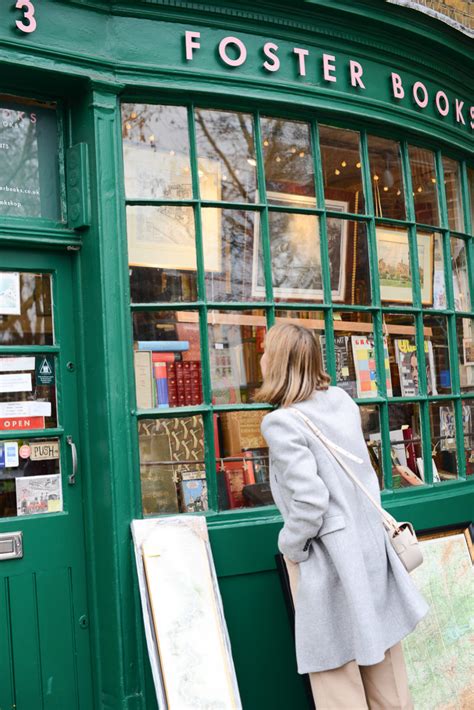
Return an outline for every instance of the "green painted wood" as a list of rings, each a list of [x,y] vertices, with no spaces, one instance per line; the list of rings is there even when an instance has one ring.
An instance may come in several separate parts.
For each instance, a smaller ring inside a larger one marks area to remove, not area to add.
[[[12,576],[9,580],[10,617],[12,640],[12,656],[14,669],[16,705],[18,710],[44,709],[44,701],[41,666],[41,657],[38,624],[36,589],[36,582],[34,572]]]
[[[11,640],[9,588],[7,579],[2,579],[0,585],[0,667],[2,670],[0,674],[0,708],[13,708],[15,703]]]

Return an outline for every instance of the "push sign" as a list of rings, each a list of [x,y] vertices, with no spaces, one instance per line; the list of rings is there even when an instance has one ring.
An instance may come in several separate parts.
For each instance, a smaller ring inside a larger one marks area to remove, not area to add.
[[[41,356],[36,358],[35,367],[35,377],[37,385],[46,385],[50,386],[55,384],[55,375],[54,358],[51,356]]]

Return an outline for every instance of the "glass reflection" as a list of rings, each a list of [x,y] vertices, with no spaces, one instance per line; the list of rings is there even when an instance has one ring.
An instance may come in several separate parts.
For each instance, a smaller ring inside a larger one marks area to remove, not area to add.
[[[0,345],[52,345],[54,341],[52,310],[51,275],[23,272],[12,272],[0,271]]]
[[[424,224],[439,225],[438,195],[437,197],[437,180],[435,166],[435,157],[432,151],[414,146],[409,146],[409,153],[415,214],[416,222]]]
[[[131,199],[136,198],[187,200],[192,197],[192,190],[187,119],[187,108],[180,106],[172,106],[124,103],[122,107],[122,131],[126,198]]]
[[[140,456],[140,471],[143,515],[164,513],[195,512],[208,510],[207,486],[204,459],[204,431],[202,417],[197,415],[190,417],[178,417],[170,419],[147,419],[138,421],[138,429]]]
[[[235,404],[251,402],[256,389],[261,386],[262,378],[260,367],[260,360],[264,350],[264,341],[266,330],[266,320],[264,311],[257,310],[251,311],[220,311],[210,310],[208,314],[208,329],[210,357],[212,395],[213,404]]]
[[[460,385],[461,391],[466,393],[474,392],[474,318],[456,318],[457,349],[459,362]]]
[[[261,119],[261,129],[263,145],[263,154],[266,180],[267,202],[278,204],[282,199],[284,203],[291,203],[291,195],[309,197],[308,204],[316,206],[314,171],[311,142],[310,125],[306,123],[266,117]]]
[[[355,213],[365,213],[365,205],[362,179],[361,160],[359,146],[359,133],[350,130],[321,125],[319,127],[320,145],[323,173],[326,209]]]
[[[467,171],[468,184],[468,188],[470,199],[471,228],[470,233],[474,235],[474,168],[468,168]]]
[[[366,227],[365,223],[345,220],[329,217],[326,222],[332,301],[353,305],[369,305],[371,301],[371,283],[369,261],[368,256],[369,252]]]
[[[443,402],[431,402],[429,406],[430,408],[430,418],[433,464],[433,481],[437,483],[458,478],[456,436],[456,426],[453,402]]]
[[[380,490],[384,490],[383,464],[382,464],[380,430],[379,407],[376,405],[361,405],[359,408],[361,419],[362,428],[367,445],[369,455],[372,466],[377,476],[379,484]]]
[[[474,401],[469,399],[466,400],[462,400],[463,423],[464,429],[464,441],[466,469],[466,476],[474,476]]]
[[[450,230],[459,231],[463,231],[464,223],[462,208],[460,174],[460,167],[458,162],[444,156],[442,160],[443,164],[444,176],[448,214],[448,222]]]
[[[422,455],[419,410],[419,405],[415,403],[406,404],[396,403],[389,405],[390,454],[392,465],[392,487],[396,489],[423,485],[424,479],[424,469]]]
[[[198,168],[201,199],[214,201],[255,202],[257,186],[253,117],[249,114],[236,112],[201,109],[196,109],[195,114],[196,135],[198,158]]]
[[[427,371],[427,379],[431,384],[433,394],[449,394],[452,390],[452,382],[450,364],[450,359],[448,341],[448,323],[445,316],[438,316],[424,315],[423,319],[425,338],[428,344],[427,348],[425,352]]]
[[[433,291],[432,308],[440,310],[447,308],[445,277],[445,263],[443,247],[443,236],[438,232],[433,235],[434,242],[433,273],[433,282],[432,287]],[[420,252],[421,247],[426,241],[426,237],[423,236],[422,239],[418,239],[418,255],[419,263],[422,264],[424,259],[424,253]]]
[[[467,250],[466,243],[463,239],[451,237],[450,243],[451,247],[451,254],[453,281],[453,288],[455,309],[459,311],[469,311],[471,303],[470,298],[469,281],[469,277],[467,261]]]
[[[127,206],[127,230],[131,296],[132,303],[193,301],[197,299],[196,260],[195,233],[193,208],[174,205],[156,207]],[[216,216],[208,213],[209,225],[204,218],[203,228],[207,233],[218,234],[219,226],[215,220]]]
[[[255,274],[259,248],[260,222],[258,213],[248,211],[208,208],[202,208],[204,230],[203,235],[204,261],[207,299],[211,301],[244,301],[261,300],[266,296],[263,284],[261,288],[252,280]]]
[[[405,219],[405,205],[402,172],[400,146],[398,142],[374,136],[368,135],[368,142],[370,167],[376,216],[402,220]]]

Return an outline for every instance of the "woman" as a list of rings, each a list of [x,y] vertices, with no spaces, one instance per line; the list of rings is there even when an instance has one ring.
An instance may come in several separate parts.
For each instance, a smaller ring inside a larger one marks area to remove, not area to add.
[[[393,549],[383,527],[380,514],[294,410],[299,409],[333,442],[363,460],[362,464],[350,462],[350,467],[376,500],[381,501],[377,479],[371,464],[362,431],[359,408],[343,389],[329,386],[329,378],[323,369],[319,341],[310,330],[293,324],[275,325],[269,330],[261,363],[264,380],[256,399],[280,406],[263,418],[262,432],[269,446],[271,490],[284,521],[277,543],[288,564],[298,570],[298,582],[295,600],[295,630],[298,673],[310,675],[317,710],[374,710],[407,710],[412,707],[400,642],[424,616],[428,608]]]

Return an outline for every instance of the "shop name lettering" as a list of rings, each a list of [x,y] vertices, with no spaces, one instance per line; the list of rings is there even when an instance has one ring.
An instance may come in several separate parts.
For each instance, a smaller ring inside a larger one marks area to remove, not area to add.
[[[404,82],[400,74],[392,71],[390,77],[390,87],[393,98],[399,100],[410,94],[416,106],[422,110],[427,108],[430,103],[434,105],[436,111],[443,119],[453,111],[457,123],[465,126],[469,120],[471,130],[474,130],[474,106],[465,107],[465,102],[457,98],[450,100],[445,92],[439,89],[432,96],[423,82],[417,80],[410,86]],[[226,36],[218,43],[218,54],[224,65],[234,68],[244,65],[247,60],[247,49],[243,41],[233,36]],[[280,71],[281,62],[278,52],[279,48],[276,43],[269,41],[263,45],[262,51],[265,58],[262,64],[263,69],[270,74]],[[323,53],[321,59],[322,79],[327,83],[336,83],[338,79],[338,72],[342,71],[338,66],[336,56],[328,53]],[[349,58],[348,66],[343,69],[349,72],[351,86],[362,90],[366,90],[363,65],[359,62]],[[186,31],[184,37],[184,46],[186,61],[192,62],[196,53],[201,47],[201,33],[196,31]],[[311,61],[309,49],[294,47],[292,51],[298,76],[306,77]]]

